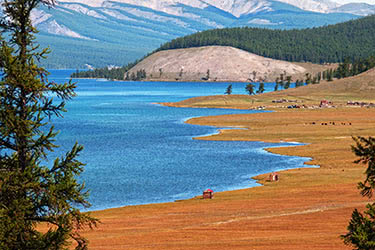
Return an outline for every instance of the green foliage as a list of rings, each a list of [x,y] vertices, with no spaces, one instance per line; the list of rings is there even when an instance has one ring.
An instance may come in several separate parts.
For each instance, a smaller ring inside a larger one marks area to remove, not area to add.
[[[329,81],[333,81],[334,71],[333,69],[328,69],[324,71],[323,71],[322,75],[322,79],[325,80]]]
[[[371,250],[375,249],[375,203],[366,205],[367,209],[362,215],[356,208],[353,212],[348,227],[348,233],[341,236],[346,244],[354,246],[359,250]],[[355,137],[356,146],[352,146],[352,151],[360,158],[354,162],[357,163],[361,163],[367,165],[365,181],[358,184],[358,187],[361,191],[362,196],[372,197],[375,186],[375,139],[371,137],[367,138],[361,137]]]
[[[117,80],[138,81],[146,79],[147,75],[146,71],[143,69],[139,70],[135,73],[136,72],[129,73],[129,70],[133,67],[139,62],[137,60],[136,62],[130,63],[128,65],[121,67],[107,68],[109,67],[102,68],[98,68],[93,70],[83,71],[78,71],[78,70],[74,73],[70,74],[72,78],[103,78],[113,80]]]
[[[292,81],[292,77],[290,76],[286,76],[286,72],[280,74],[280,77],[277,77],[275,81],[275,86],[274,91],[278,91],[279,87],[281,88],[288,89],[290,86]],[[296,82],[296,86],[297,88],[297,84]],[[299,81],[298,84],[300,84]]]
[[[375,249],[375,204],[369,204],[365,207],[368,209],[364,213],[365,215],[361,214],[357,209],[354,210],[348,228],[348,233],[342,237],[346,244],[355,246],[357,250],[371,250]]]
[[[262,80],[259,84],[259,87],[257,91],[255,92],[258,94],[260,94],[264,92],[265,91],[264,87],[264,83]],[[251,96],[250,92],[249,93]]]
[[[77,182],[75,177],[83,171],[83,164],[76,159],[84,148],[76,143],[73,147],[65,156],[55,159],[52,166],[46,166],[48,153],[58,146],[54,144],[57,133],[49,123],[49,119],[53,116],[61,117],[65,109],[65,102],[75,96],[75,84],[71,82],[60,84],[48,81],[48,72],[34,62],[43,59],[48,51],[44,50],[38,53],[38,45],[34,42],[36,30],[31,26],[30,13],[40,4],[52,5],[53,1],[41,0],[3,0],[3,17],[1,21],[1,31],[8,39],[1,38],[0,61],[2,76],[0,84],[0,249],[5,250],[67,249],[72,239],[77,243],[76,249],[87,249],[87,241],[79,234],[78,230],[85,226],[93,227],[98,222],[88,214],[82,214],[76,206],[89,207],[88,194],[84,189],[84,185]],[[38,232],[37,227],[41,223],[47,223],[51,226],[46,233]],[[56,96],[61,102],[54,101],[52,96]]]
[[[372,197],[373,191],[375,187],[375,138],[371,137],[367,139],[363,137],[354,138],[356,146],[351,147],[356,156],[360,157],[355,163],[367,164],[366,174],[366,178],[364,182],[359,182],[358,188],[361,189],[361,194],[370,198]]]
[[[305,75],[306,79],[305,80],[305,84],[308,85],[312,83],[312,77],[310,73],[306,73]]]
[[[279,85],[279,79],[277,78],[275,82],[275,84],[274,91],[278,91]]]
[[[292,78],[291,76],[287,76],[286,78],[286,82],[284,86],[284,89],[288,89],[290,86]]]
[[[375,56],[371,56],[365,59],[358,59],[351,62],[349,58],[346,58],[343,63],[340,63],[338,67],[333,73],[334,77],[338,78],[338,79],[357,75],[362,73],[370,69],[375,67]]]
[[[163,45],[153,53],[163,50],[204,46],[211,45],[223,45],[236,47],[259,55],[276,59],[291,61],[307,61],[315,63],[336,62],[342,62],[335,72],[331,69],[322,74],[314,76],[310,75],[306,75],[306,85],[319,83],[322,78],[328,81],[332,81],[333,77],[340,78],[356,75],[366,71],[371,68],[375,67],[375,43],[371,42],[375,39],[375,15],[343,23],[318,28],[299,30],[275,30],[245,27],[239,28],[231,28],[210,30],[179,38]],[[120,68],[115,68],[111,69],[105,68],[96,69],[92,71],[84,71],[77,74],[73,74],[72,77],[86,78],[101,78],[123,80],[126,72],[143,59],[143,58]],[[276,83],[275,92],[279,87],[284,88],[289,88],[290,84],[281,77]],[[211,77],[208,69],[207,76],[202,78],[202,80],[207,80]],[[139,78],[135,77],[130,79],[134,80]]]
[[[303,86],[303,81],[298,79],[297,79],[295,83],[295,87],[297,88]]]
[[[101,16],[85,14],[78,10],[72,9],[67,1],[60,1],[56,8],[48,8],[41,5],[39,9],[51,15],[58,24],[89,39],[82,39],[60,35],[54,35],[46,31],[48,21],[38,24],[42,30],[37,35],[38,40],[42,47],[49,47],[53,50],[47,60],[43,60],[42,65],[47,68],[54,68],[85,69],[87,64],[96,68],[111,65],[124,65],[137,59],[157,48],[162,44],[175,38],[187,35],[197,31],[210,29],[217,26],[224,27],[254,26],[282,29],[314,27],[336,23],[357,18],[355,15],[334,13],[328,14],[316,13],[299,10],[290,6],[281,7],[279,2],[273,1],[270,7],[276,11],[252,13],[248,15],[243,15],[239,18],[219,9],[210,7],[202,9],[184,5],[178,7],[182,12],[190,14],[181,16],[158,11],[151,8],[140,7],[132,4],[115,1],[111,2],[111,9],[116,10],[116,15],[107,12],[108,8],[98,7],[91,7],[81,1],[75,6],[81,6],[93,13],[94,12]],[[269,20],[271,24],[256,24],[251,20]],[[140,12],[146,11],[149,15],[134,16],[135,11]],[[157,15],[163,18],[153,18]]]
[[[114,68],[111,69],[107,67],[94,69],[95,70],[82,71],[78,71],[78,70],[70,76],[73,78],[102,78],[109,79],[124,80],[126,77],[126,73],[139,62],[137,61],[133,63],[129,63],[128,65],[122,67]]]
[[[302,62],[306,61],[315,63],[334,62],[343,62],[345,58],[357,59],[366,58],[375,54],[375,15],[339,24],[316,28],[299,30],[274,30],[258,28],[251,28],[247,27],[218,29],[200,32],[180,38],[175,39],[161,46],[157,51],[171,49],[195,47],[214,45],[231,46],[259,55],[271,58],[289,61]]]
[[[226,88],[225,94],[230,95],[232,94],[232,84],[228,85],[227,90]]]
[[[145,69],[140,69],[142,70],[138,70],[136,74],[137,75],[137,79],[135,80],[139,81],[137,80],[142,80],[146,78],[147,77],[147,73],[146,73]]]
[[[249,95],[254,95],[255,93],[255,89],[254,91],[255,85],[251,83],[250,83],[248,84],[247,84],[245,88]]]

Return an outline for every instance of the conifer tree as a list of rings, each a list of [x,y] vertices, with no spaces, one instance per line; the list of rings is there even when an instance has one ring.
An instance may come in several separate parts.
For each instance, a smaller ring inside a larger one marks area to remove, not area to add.
[[[325,80],[327,79],[327,76],[328,70],[325,70],[324,72],[323,70],[322,79]]]
[[[284,75],[287,73],[281,73],[279,78],[278,76],[276,79],[276,84],[278,87],[279,85],[281,89],[285,88],[286,80],[285,82]]]
[[[249,95],[254,95],[255,93],[254,89],[255,85],[251,83],[250,83],[248,84],[247,84],[245,88]]]
[[[84,189],[84,185],[79,183],[75,178],[83,171],[83,164],[76,159],[83,147],[76,143],[70,151],[60,158],[56,158],[53,162],[48,161],[48,153],[58,146],[54,144],[57,133],[50,123],[50,118],[54,116],[61,117],[65,109],[65,103],[75,95],[75,84],[71,82],[60,84],[47,81],[48,72],[35,63],[44,58],[48,50],[46,49],[40,51],[34,37],[36,31],[30,20],[30,14],[39,4],[54,5],[53,0],[2,0],[3,15],[0,25],[2,32],[0,54],[0,65],[2,72],[2,77],[0,81],[0,250],[66,249],[72,240],[76,242],[76,249],[87,249],[87,241],[79,234],[78,230],[86,226],[93,227],[98,222],[88,214],[81,213],[77,207],[89,207],[88,194]],[[40,223],[48,223],[50,229],[44,233],[37,230]],[[53,100],[54,95],[58,100]]]
[[[329,69],[327,73],[327,81],[333,81],[333,69]]]
[[[227,90],[226,88],[225,94],[230,95],[232,94],[232,84],[228,85]]]
[[[306,73],[305,76],[306,76],[306,80],[305,81],[306,85],[308,85],[312,83],[311,74],[310,73]]]
[[[354,246],[358,250],[371,250],[375,249],[375,203],[371,203],[366,206],[367,210],[362,214],[356,209],[353,211],[351,219],[348,226],[348,233],[341,236],[346,244]],[[361,191],[362,196],[372,197],[375,187],[375,138],[369,137],[370,138],[359,137],[355,137],[356,146],[352,147],[353,152],[360,158],[354,163],[361,163],[367,165],[365,181],[358,184],[358,187]]]
[[[292,77],[291,76],[287,76],[286,78],[286,82],[284,86],[284,89],[288,89],[290,86],[292,79]]]
[[[264,92],[265,91],[264,86],[264,82],[262,81],[260,81],[258,90],[255,92],[258,94],[260,94]]]
[[[135,71],[133,71],[130,76],[131,81],[136,81],[137,79],[136,74],[133,72]]]
[[[303,86],[303,81],[298,79],[297,79],[295,83],[295,87],[297,88]]]
[[[277,77],[275,81],[275,84],[274,91],[278,91],[279,83],[279,77]]]

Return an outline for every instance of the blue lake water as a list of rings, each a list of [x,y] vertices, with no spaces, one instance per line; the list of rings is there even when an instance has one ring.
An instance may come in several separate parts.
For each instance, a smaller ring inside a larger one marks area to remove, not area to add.
[[[54,119],[53,121],[57,129],[61,131],[57,138],[57,144],[62,146],[52,154],[51,158],[61,155],[72,147],[76,140],[85,147],[80,157],[81,161],[87,164],[81,177],[90,191],[91,210],[95,210],[130,205],[165,202],[194,197],[201,194],[204,189],[210,188],[217,192],[250,187],[257,185],[250,177],[265,173],[285,169],[302,167],[307,158],[285,156],[270,154],[262,149],[266,147],[285,146],[295,145],[289,143],[275,144],[259,142],[243,142],[201,141],[191,139],[197,136],[212,134],[217,132],[217,128],[184,124],[185,119],[193,117],[226,114],[253,113],[259,111],[244,110],[171,108],[153,104],[157,102],[173,102],[196,96],[224,94],[228,83],[164,82],[117,82],[88,79],[76,79],[78,96],[67,104],[68,112],[64,114],[64,119]],[[69,74],[73,71],[65,70],[51,70],[50,80],[61,82],[67,81]],[[233,94],[245,94],[245,83],[233,83]],[[274,89],[274,84],[266,84],[266,92]]]

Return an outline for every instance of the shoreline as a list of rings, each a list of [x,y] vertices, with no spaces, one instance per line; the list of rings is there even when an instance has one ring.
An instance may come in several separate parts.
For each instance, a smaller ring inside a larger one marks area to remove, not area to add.
[[[230,84],[231,83],[259,83],[259,81],[238,80],[205,80],[207,81],[199,80],[188,80],[190,79],[183,80],[163,79],[156,79],[136,80],[128,80],[122,79],[124,80],[115,79],[111,79],[99,77],[100,78],[80,77],[70,78],[72,79],[84,79],[88,80],[92,79],[95,80],[112,81],[119,82],[145,82],[143,83],[151,82],[149,83],[158,82],[165,82],[170,83],[168,82],[179,83],[226,83]],[[276,82],[274,81],[266,81],[265,84],[273,84]]]
[[[303,164],[304,167],[300,167],[282,168],[271,172],[267,172],[252,176],[249,178],[255,181],[254,185],[252,186],[240,188],[227,189],[223,191],[219,191],[214,193],[223,193],[241,190],[245,190],[254,188],[264,186],[264,176],[268,176],[274,172],[280,172],[280,173],[291,170],[310,168],[320,168],[320,165],[310,164],[314,159],[308,156],[301,156],[289,154],[281,154],[273,152],[272,153],[272,149],[279,149],[293,147],[302,147],[308,144],[301,142],[278,141],[280,142],[258,140],[247,140],[254,142],[260,142],[278,144],[287,143],[292,145],[266,147],[262,147],[261,149],[266,152],[271,154],[285,156],[300,158],[308,158]],[[190,197],[168,201],[164,201],[151,203],[133,204],[115,207],[111,207],[107,208],[91,210],[83,211],[86,212],[100,212],[108,210],[119,209],[129,207],[145,206],[163,204],[173,204],[171,203],[186,201],[194,199],[199,199],[203,195],[198,195]],[[211,137],[218,136],[222,135],[222,131],[233,130],[246,130],[250,129],[243,126],[230,126],[226,127],[220,126],[221,127],[212,126],[216,128],[216,132],[205,135],[201,135],[190,137],[194,140],[210,140]],[[200,116],[196,117],[188,117],[180,121],[186,124],[190,124],[202,126],[208,126],[191,122],[189,121],[196,119],[205,118],[208,116]],[[157,102],[152,104],[161,106],[165,107],[184,108],[190,108],[188,107],[181,107],[177,105],[176,106],[170,103],[161,103]],[[264,110],[267,112],[275,112],[275,110]],[[221,109],[233,109],[232,107],[230,108],[221,107]],[[250,115],[257,113],[249,113]],[[206,108],[204,107],[197,107],[200,108]],[[294,144],[301,144],[299,145],[293,145]]]
[[[358,85],[372,87],[374,70],[363,75],[361,79],[354,77],[327,84],[314,85],[250,97],[246,96],[224,96],[193,98],[173,105],[185,107],[236,108],[249,109],[261,105],[277,111],[252,114],[240,114],[193,118],[186,122],[190,124],[224,127],[240,126],[248,129],[221,130],[220,134],[199,139],[206,140],[235,141],[304,142],[303,146],[267,148],[265,151],[276,154],[309,157],[310,161],[303,163],[308,167],[282,171],[278,182],[269,182],[267,173],[252,178],[262,185],[246,189],[216,193],[213,200],[204,200],[197,197],[176,202],[119,208],[92,213],[103,222],[98,231],[85,231],[84,235],[90,240],[90,249],[98,250],[105,249],[110,246],[114,249],[222,249],[254,249],[258,250],[311,249],[317,250],[326,249],[335,250],[352,249],[343,243],[339,236],[346,233],[348,224],[354,209],[362,211],[371,200],[358,194],[357,183],[364,180],[365,166],[353,163],[358,158],[351,152],[352,136],[375,136],[375,109],[367,108],[352,108],[345,105],[348,100],[356,99],[374,102],[373,90],[357,92]],[[307,105],[317,105],[323,100],[331,100],[337,107],[313,109],[286,109],[284,104],[275,104],[271,101],[281,98],[303,101]],[[312,168],[308,165],[319,165],[319,168]]]
[[[109,245],[118,247],[112,249],[201,249],[203,245],[211,246],[211,249],[309,249],[328,249],[333,250],[351,249],[344,245],[338,236],[344,233],[351,214],[354,208],[364,208],[367,200],[360,196],[356,188],[356,183],[362,179],[363,169],[353,163],[354,157],[346,145],[351,143],[351,138],[336,139],[346,143],[338,144],[326,139],[326,128],[318,127],[311,138],[308,133],[301,137],[299,132],[310,132],[301,120],[322,119],[352,119],[353,115],[364,117],[353,113],[359,111],[336,109],[338,110],[299,111],[295,112],[288,110],[279,112],[194,118],[187,121],[198,125],[221,126],[237,125],[241,122],[253,123],[248,130],[224,130],[218,135],[202,138],[204,140],[252,140],[273,142],[282,140],[291,142],[302,141],[309,144],[298,146],[270,148],[265,149],[267,152],[295,156],[310,157],[310,161],[304,163],[307,167],[281,171],[279,182],[268,182],[268,174],[259,175],[253,178],[260,186],[238,190],[215,193],[215,198],[211,200],[204,200],[199,197],[166,203],[129,206],[92,212],[93,216],[98,217],[103,222],[98,231],[84,231],[91,243],[90,249],[102,249]],[[345,135],[353,129],[363,129],[367,126],[372,132],[375,119],[375,110],[361,110],[372,120],[358,124],[354,123],[352,127],[344,127],[349,130],[340,135]],[[325,157],[325,153],[336,154],[344,150],[340,158]],[[288,120],[281,120],[285,115],[288,111]],[[336,137],[334,129],[328,133]],[[275,120],[285,123],[275,125]],[[309,165],[320,165],[318,169]],[[267,135],[261,131],[268,131]]]
[[[300,159],[306,158],[303,164],[303,167],[289,167],[278,169],[274,171],[270,172],[266,172],[249,177],[254,183],[247,187],[231,188],[221,191],[215,191],[215,194],[235,191],[242,190],[252,189],[252,188],[264,186],[264,183],[260,182],[262,176],[269,175],[275,172],[281,172],[298,169],[313,168],[320,168],[319,165],[308,164],[314,159],[310,157],[304,157],[293,155],[285,155],[271,152],[272,148],[273,149],[295,147],[301,147],[307,144],[300,142],[290,142],[282,141],[278,142],[256,141],[251,142],[272,143],[276,145],[274,146],[260,147],[266,153],[276,155],[294,157]],[[186,201],[194,199],[200,199],[203,195],[197,195],[190,197],[180,199],[150,203],[132,204],[121,206],[111,207],[100,209],[89,210],[83,211],[92,213],[95,212],[102,212],[108,210],[119,209],[129,207],[145,206],[163,204],[173,204],[171,203]],[[249,129],[244,127],[215,127],[216,132],[205,135],[202,135],[191,137],[191,139],[196,140],[210,140],[209,138],[212,136],[216,136],[221,134],[223,130],[236,130]],[[188,124],[189,120],[203,118],[206,116],[200,116],[198,117],[189,117],[182,120],[183,123]],[[277,144],[281,144],[286,143],[291,145],[278,146]],[[156,104],[167,107],[161,103]],[[207,126],[203,125],[195,124],[201,126]],[[232,186],[236,186],[234,183]],[[293,145],[298,144],[300,145]]]

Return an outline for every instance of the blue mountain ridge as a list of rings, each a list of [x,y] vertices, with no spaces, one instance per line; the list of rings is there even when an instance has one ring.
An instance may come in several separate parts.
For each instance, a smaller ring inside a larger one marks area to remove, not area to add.
[[[37,24],[38,33],[36,38],[42,47],[49,47],[52,51],[47,60],[42,62],[43,66],[50,68],[84,68],[88,66],[99,67],[111,65],[121,66],[141,58],[156,49],[164,43],[178,37],[209,29],[229,27],[240,27],[244,26],[277,29],[300,29],[327,25],[342,22],[361,17],[353,14],[337,13],[326,14],[306,11],[287,4],[275,1],[269,1],[272,11],[264,10],[238,17],[212,6],[202,9],[181,4],[175,5],[182,9],[183,15],[178,16],[147,8],[123,3],[111,2],[109,6],[99,7],[92,7],[78,3],[74,3],[76,9],[71,9],[71,3],[61,3],[54,8],[40,7],[41,11],[48,15],[46,20]],[[90,15],[76,11],[78,7],[95,13],[95,15]],[[53,35],[56,24],[65,31]],[[72,31],[76,37],[71,36]]]

